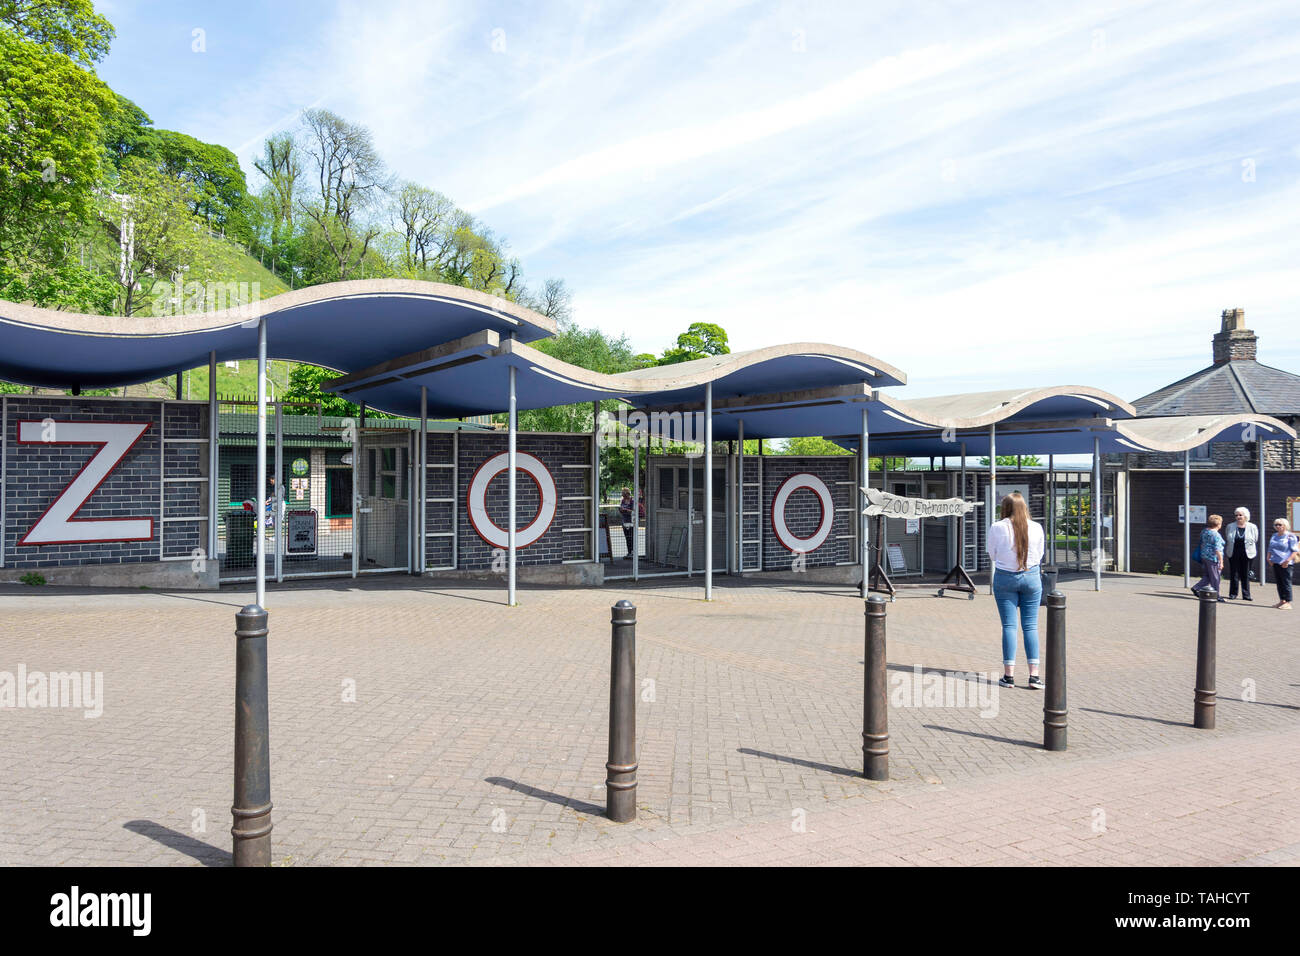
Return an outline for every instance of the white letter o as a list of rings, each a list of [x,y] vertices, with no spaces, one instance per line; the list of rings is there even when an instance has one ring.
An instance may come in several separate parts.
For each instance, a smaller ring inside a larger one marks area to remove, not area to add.
[[[818,477],[808,473],[798,473],[787,478],[777,492],[773,500],[771,515],[773,530],[778,540],[788,551],[807,553],[817,549],[825,542],[832,528],[834,517],[834,507],[829,487]],[[790,495],[799,488],[810,488],[818,497],[822,513],[817,530],[808,538],[799,538],[788,529],[785,520],[784,511]]]
[[[508,548],[508,530],[497,526],[488,516],[486,498],[488,486],[495,477],[508,469],[508,453],[503,452],[485,461],[474,474],[467,493],[467,506],[471,523],[480,537],[491,546],[502,548]],[[557,493],[554,481],[546,466],[534,456],[523,453],[516,453],[516,469],[532,478],[537,486],[540,498],[539,510],[530,523],[516,530],[516,548],[523,548],[533,544],[545,534],[554,519],[557,505]]]

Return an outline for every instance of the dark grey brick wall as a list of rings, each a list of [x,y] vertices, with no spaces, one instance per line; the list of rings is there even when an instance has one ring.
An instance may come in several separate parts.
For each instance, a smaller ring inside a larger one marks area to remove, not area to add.
[[[839,510],[853,505],[856,499],[856,459],[853,455],[829,458],[776,456],[765,456],[763,460],[762,514],[763,548],[763,565],[765,570],[789,569],[795,555],[782,545],[773,532],[772,506],[776,494],[787,477],[802,472],[814,474],[827,484],[836,508],[828,538],[819,548],[806,554],[805,567],[829,566],[854,559],[855,544],[852,538],[840,536],[854,534],[853,518],[855,512]],[[791,493],[785,508],[786,527],[797,537],[808,537],[816,531],[822,515],[819,497],[809,488],[801,488]]]
[[[558,501],[555,518],[541,539],[516,553],[518,565],[554,564],[588,557],[588,533],[563,533],[564,528],[590,527],[589,500],[564,501],[566,497],[590,496],[590,468],[563,466],[588,464],[590,460],[590,435],[518,434],[517,451],[535,456],[545,464],[556,484]],[[460,433],[456,474],[455,513],[458,523],[458,569],[482,570],[491,568],[494,549],[480,537],[470,522],[466,502],[469,484],[478,468],[489,458],[507,450],[507,437],[503,434],[491,435]],[[504,471],[490,483],[487,495],[488,516],[501,528],[508,526],[508,477]],[[539,508],[538,488],[530,477],[523,473],[517,480],[517,508],[519,528],[529,524]],[[450,538],[430,538],[426,549],[430,567],[450,565]],[[430,497],[447,497],[450,488],[449,469],[432,467],[427,480]],[[450,530],[449,506],[429,504],[428,531]],[[450,461],[451,449],[450,436],[430,436],[429,461]]]
[[[1183,565],[1184,531],[1178,516],[1183,497],[1182,473],[1169,471],[1133,471],[1130,475],[1131,522],[1130,555],[1134,571],[1159,573],[1168,566],[1168,572],[1181,574]],[[1228,525],[1237,506],[1249,508],[1251,519],[1266,537],[1271,536],[1272,519],[1285,516],[1287,497],[1300,497],[1300,472],[1266,472],[1265,499],[1269,514],[1260,517],[1258,473],[1250,471],[1192,471],[1190,489],[1191,505],[1206,505],[1207,514],[1219,514]],[[1193,523],[1192,528],[1192,547],[1196,548],[1203,525]],[[1194,565],[1194,575],[1199,577],[1200,569]]]
[[[207,409],[200,404],[118,401],[17,395],[8,397],[4,436],[6,455],[3,543],[6,568],[34,568],[157,561],[161,542],[166,556],[184,556],[205,545],[206,525],[202,522],[160,522],[161,513],[171,517],[197,516],[206,513],[206,484],[202,482],[169,482],[166,486],[165,507],[160,511],[160,458],[163,446],[162,417],[165,413],[167,438],[206,438]],[[153,538],[147,541],[31,546],[17,544],[99,449],[93,445],[18,444],[18,422],[49,418],[59,421],[115,421],[149,423],[149,428],[73,519],[140,517],[153,520]],[[168,443],[165,460],[169,477],[197,477],[206,473],[206,443]]]

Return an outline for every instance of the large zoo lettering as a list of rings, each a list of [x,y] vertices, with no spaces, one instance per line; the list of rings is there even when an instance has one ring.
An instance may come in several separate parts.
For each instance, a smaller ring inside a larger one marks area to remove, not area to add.
[[[150,423],[46,421],[19,421],[18,426],[18,443],[23,444],[52,445],[97,445],[101,446],[17,544],[29,546],[149,540],[153,537],[153,517],[121,518],[75,518],[77,514],[132,449],[149,427]]]

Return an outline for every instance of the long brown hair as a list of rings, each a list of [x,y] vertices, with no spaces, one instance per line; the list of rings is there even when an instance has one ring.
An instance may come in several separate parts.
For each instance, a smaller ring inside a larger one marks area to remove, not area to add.
[[[1021,569],[1025,568],[1028,556],[1029,540],[1028,530],[1029,518],[1028,507],[1022,495],[1018,492],[1013,491],[1002,499],[1001,506],[1001,517],[1005,519],[1009,518],[1013,529],[1018,565]]]

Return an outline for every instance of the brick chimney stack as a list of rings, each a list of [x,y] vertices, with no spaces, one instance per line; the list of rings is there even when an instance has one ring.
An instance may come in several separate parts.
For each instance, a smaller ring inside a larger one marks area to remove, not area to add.
[[[1221,331],[1213,336],[1213,361],[1216,366],[1230,361],[1249,360],[1257,360],[1257,337],[1252,331],[1245,327],[1244,310],[1239,308],[1223,310]]]

